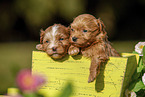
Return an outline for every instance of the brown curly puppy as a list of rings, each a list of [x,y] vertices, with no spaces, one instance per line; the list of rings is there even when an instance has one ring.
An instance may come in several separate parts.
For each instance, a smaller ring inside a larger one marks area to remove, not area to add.
[[[70,39],[69,40],[72,45],[70,47],[68,53],[73,56],[73,55],[77,55],[80,51],[83,55],[83,56],[91,58],[90,74],[88,80],[88,82],[90,82],[94,81],[98,74],[99,74],[100,70],[100,66],[106,62],[109,58],[111,56],[120,56],[117,52],[110,44],[110,43],[107,38],[107,32],[105,31],[105,27],[103,23],[100,19],[97,19],[93,16],[89,14],[82,14],[75,18],[72,24],[71,25]]]
[[[67,53],[68,49],[69,45],[70,47],[69,40],[69,32],[68,28],[60,24],[55,24],[52,26],[48,27],[45,31],[41,30],[40,39],[40,44],[36,45],[36,49],[44,51],[51,57],[54,59],[59,59],[63,57]]]

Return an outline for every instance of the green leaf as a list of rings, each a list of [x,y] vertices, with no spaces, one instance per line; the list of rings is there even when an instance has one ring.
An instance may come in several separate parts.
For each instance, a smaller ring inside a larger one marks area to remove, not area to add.
[[[136,70],[133,75],[132,78],[133,81],[138,79],[140,77],[141,73],[139,73],[141,72],[137,73],[137,70]]]
[[[71,83],[68,83],[64,88],[62,92],[58,97],[70,97],[73,91],[73,88]]]
[[[145,73],[145,67],[144,65],[142,72]]]
[[[145,84],[144,87],[141,89],[145,89]]]
[[[143,63],[145,66],[145,45],[143,48]]]
[[[144,66],[143,65],[143,59],[141,58],[139,62],[139,64],[137,68],[137,73],[141,72],[142,71]]]
[[[134,54],[139,54],[135,51],[131,52]]]
[[[132,91],[136,84],[139,80],[135,80],[137,81],[132,81],[129,85],[128,89],[131,91]]]
[[[137,92],[141,89],[143,89],[145,86],[141,80],[137,81],[139,82],[134,83],[134,88],[133,86],[132,91]]]

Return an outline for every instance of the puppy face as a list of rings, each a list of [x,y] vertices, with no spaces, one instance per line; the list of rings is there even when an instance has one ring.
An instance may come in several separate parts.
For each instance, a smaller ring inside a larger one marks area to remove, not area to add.
[[[100,34],[100,27],[103,27],[101,26],[100,26],[99,19],[97,19],[93,16],[88,14],[83,14],[81,15],[80,15],[74,19],[73,23],[71,25],[70,39],[69,40],[74,46],[81,47],[86,47],[90,45],[91,45],[91,43],[95,41],[96,37],[96,36]]]
[[[40,41],[41,44],[39,44],[35,47],[39,50],[45,51],[46,53],[54,59],[59,59],[63,57],[67,52],[69,45],[69,34],[68,30],[69,31],[65,26],[59,24],[55,24],[52,26],[48,27],[45,31],[41,30]]]

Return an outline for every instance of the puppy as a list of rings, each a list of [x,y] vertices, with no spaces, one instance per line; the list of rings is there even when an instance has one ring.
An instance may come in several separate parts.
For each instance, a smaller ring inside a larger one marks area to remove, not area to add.
[[[40,37],[40,44],[36,45],[36,49],[44,51],[52,58],[55,59],[59,59],[63,57],[64,57],[68,50],[69,44],[70,46],[69,41],[69,32],[68,28],[60,24],[53,24],[55,25],[48,27],[44,32],[41,28],[40,32],[41,30]]]
[[[100,66],[107,62],[108,61],[110,56],[120,56],[117,52],[110,44],[110,43],[107,38],[107,32],[105,31],[105,27],[103,23],[100,19],[96,19],[94,16],[87,14],[82,14],[75,18],[73,22],[70,27],[71,31],[70,32],[70,38],[69,40],[72,45],[70,47],[68,51],[69,54],[73,56],[76,55],[80,52],[82,53],[82,55],[86,57],[91,58],[90,73],[88,80],[88,82],[91,82],[95,80],[100,71]]]

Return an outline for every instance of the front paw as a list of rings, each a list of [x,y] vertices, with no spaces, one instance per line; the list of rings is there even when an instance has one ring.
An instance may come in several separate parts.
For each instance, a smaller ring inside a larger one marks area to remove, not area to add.
[[[96,58],[92,58],[90,69],[90,74],[88,79],[88,83],[93,82],[99,74],[100,73],[100,69],[101,61],[100,60],[96,60]]]
[[[97,75],[92,75],[90,74],[88,79],[88,83],[93,82],[95,80],[96,76]]]
[[[99,74],[100,73],[99,69],[98,71],[94,71],[90,73],[88,80],[88,83],[93,82]]]
[[[73,56],[77,55],[80,51],[79,48],[75,47],[70,47],[68,51],[68,54],[72,56]]]

